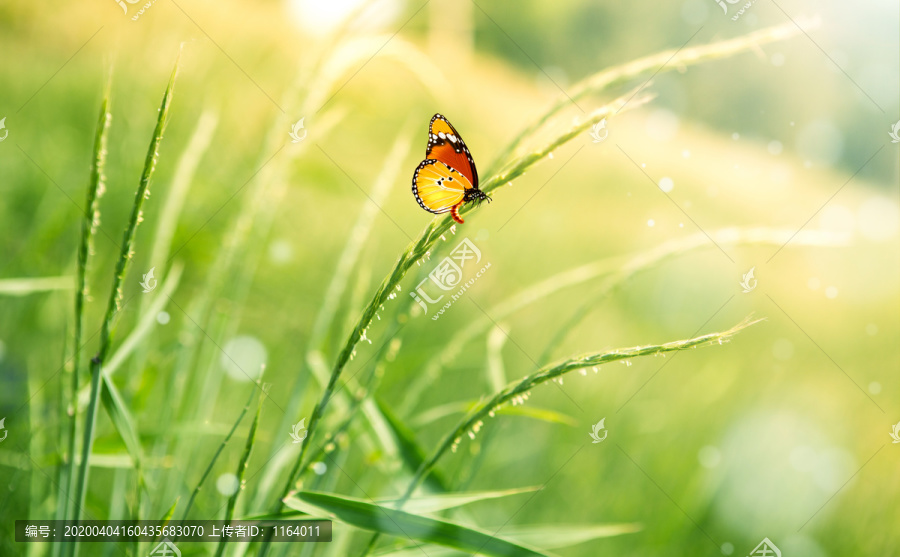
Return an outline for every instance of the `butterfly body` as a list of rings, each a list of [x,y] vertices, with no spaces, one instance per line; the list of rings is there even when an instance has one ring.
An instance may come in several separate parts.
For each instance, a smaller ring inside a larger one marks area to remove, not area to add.
[[[440,214],[449,212],[456,222],[463,223],[458,210],[466,203],[473,202],[477,203],[490,198],[478,188],[478,176],[474,161],[465,143],[452,125],[441,114],[435,114],[430,123],[425,159],[418,166],[412,179],[412,191],[420,206],[431,213]]]

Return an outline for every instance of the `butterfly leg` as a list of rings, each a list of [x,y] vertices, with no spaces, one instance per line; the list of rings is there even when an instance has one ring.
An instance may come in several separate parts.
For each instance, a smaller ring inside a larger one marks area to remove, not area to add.
[[[458,223],[462,224],[464,221],[460,216],[458,211],[464,202],[460,202],[452,207],[450,212],[453,219]]]

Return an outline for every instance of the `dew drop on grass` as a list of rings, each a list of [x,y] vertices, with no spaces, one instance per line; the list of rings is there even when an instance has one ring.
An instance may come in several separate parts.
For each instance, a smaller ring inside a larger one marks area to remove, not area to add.
[[[598,369],[597,366],[593,366],[592,369],[595,374],[598,373]]]
[[[402,291],[402,289],[400,285],[398,285],[400,284],[396,285],[396,290],[401,291]]]
[[[488,414],[491,418],[495,417],[495,413],[492,409]]]
[[[553,153],[552,152],[548,153],[548,159],[553,159],[554,157]]]
[[[586,370],[584,368],[580,368],[582,369],[579,369],[579,372],[582,376],[586,376],[587,374]]]
[[[472,430],[468,431],[468,435],[473,441],[475,438],[475,434]]]

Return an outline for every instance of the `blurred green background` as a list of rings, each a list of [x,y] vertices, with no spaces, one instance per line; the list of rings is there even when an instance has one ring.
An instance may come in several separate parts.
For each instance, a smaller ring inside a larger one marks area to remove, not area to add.
[[[60,460],[65,451],[58,408],[71,372],[72,282],[95,125],[108,66],[114,66],[107,185],[89,278],[93,299],[86,312],[85,339],[99,329],[118,248],[134,195],[162,93],[180,42],[185,43],[170,121],[140,228],[115,340],[120,345],[151,301],[141,293],[140,276],[153,267],[161,285],[175,262],[185,268],[171,302],[115,376],[150,455],[161,446],[173,449],[147,458],[148,475],[166,471],[171,494],[186,497],[253,387],[235,368],[266,368],[264,380],[273,385],[248,473],[257,472],[288,435],[281,427],[308,414],[320,391],[306,363],[308,338],[348,237],[398,134],[413,141],[374,220],[324,343],[325,361],[332,362],[365,302],[429,219],[409,194],[409,178],[424,154],[427,122],[436,111],[446,115],[465,139],[484,178],[495,154],[576,82],[602,69],[667,49],[711,43],[804,18],[805,33],[724,59],[659,73],[647,86],[653,101],[608,120],[609,138],[599,144],[583,133],[467,217],[455,236],[473,239],[492,268],[466,295],[484,309],[549,276],[607,257],[636,255],[671,241],[732,227],[760,227],[841,237],[840,246],[779,245],[705,247],[665,260],[597,299],[598,280],[561,290],[497,323],[510,336],[500,350],[507,379],[526,376],[546,349],[553,357],[674,340],[728,328],[750,314],[765,319],[727,344],[567,377],[561,389],[542,385],[526,404],[567,416],[563,423],[506,415],[485,425],[484,439],[468,440],[438,467],[453,484],[475,490],[543,486],[539,493],[474,504],[459,520],[493,531],[533,525],[640,523],[641,530],[555,550],[559,555],[746,555],[766,536],[787,556],[898,555],[899,447],[888,434],[900,418],[900,248],[900,156],[888,133],[900,116],[900,15],[896,2],[826,5],[790,0],[756,3],[736,22],[714,1],[525,3],[379,0],[336,41],[333,33],[359,2],[158,1],[133,22],[139,3],[122,8],[112,0],[90,5],[0,4],[0,112],[9,134],[0,144],[0,280],[65,276],[51,290],[22,292],[0,281],[0,412],[10,436],[0,444],[2,554],[27,554],[9,538],[14,519],[53,517]],[[402,347],[386,365],[376,395],[400,413],[428,453],[459,415],[411,426],[425,410],[490,394],[486,334],[478,334],[419,399],[409,401],[407,389],[449,337],[485,317],[474,303],[457,303],[438,322],[416,313],[401,330]],[[372,433],[358,420],[343,440],[343,472],[318,488],[363,499],[396,496],[410,477],[386,454],[355,439]],[[124,447],[101,409],[95,453],[109,458],[93,468],[86,509],[97,518],[129,517],[134,505],[134,481]],[[203,113],[217,120],[186,197],[171,244],[172,260],[151,260],[151,246],[181,157]],[[540,145],[587,112],[649,79],[645,74],[610,95],[578,99],[525,145]],[[214,264],[256,201],[263,204],[243,247],[223,269]],[[324,54],[335,78],[320,98],[302,104],[316,60]],[[388,338],[377,320],[347,371],[353,375]],[[165,429],[157,422],[173,383],[191,408]],[[209,485],[236,466],[249,419],[216,465]],[[209,487],[196,502],[196,517],[214,516],[228,497]],[[161,517],[174,500],[144,496],[144,518]],[[588,306],[587,316],[557,345],[547,347],[572,314]],[[589,428],[603,417],[610,435],[604,443],[590,444]],[[309,137],[292,145],[287,131],[302,117]],[[738,283],[753,266],[759,287],[745,294]],[[302,395],[301,413],[284,418],[294,388]],[[341,551],[357,555],[368,536],[357,535]],[[198,298],[213,294],[203,314],[190,314]],[[396,305],[416,286],[415,266]],[[30,555],[49,555],[46,545],[31,544]],[[325,427],[342,421],[332,408]]]

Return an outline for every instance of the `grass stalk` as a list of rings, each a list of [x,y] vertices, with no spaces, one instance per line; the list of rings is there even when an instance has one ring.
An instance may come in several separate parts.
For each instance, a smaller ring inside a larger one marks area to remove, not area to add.
[[[254,397],[255,389],[253,389],[243,409],[231,429],[221,443],[212,458],[193,491],[182,514],[181,523],[183,524],[186,519],[191,508],[205,481],[212,470],[216,461],[233,435],[249,409]]]
[[[425,228],[417,240],[413,241],[401,255],[390,275],[384,279],[370,302],[366,306],[337,358],[328,381],[310,417],[307,435],[274,511],[278,512],[282,505],[281,501],[291,491],[312,437],[324,411],[328,405],[343,371],[379,310],[395,291],[411,266],[428,254],[433,246],[451,227],[453,220],[448,216],[433,219]],[[489,192],[518,177],[553,151],[588,129],[596,122],[613,115],[616,108],[624,104],[625,96],[596,110],[586,118],[552,140],[542,147],[517,159],[508,171],[487,180],[483,186],[484,191]],[[637,107],[650,98],[644,97],[631,103]],[[473,209],[474,205],[468,205],[459,213],[464,214]]]
[[[422,464],[399,501],[406,502],[425,477],[448,450],[455,450],[463,435],[470,431],[476,432],[483,420],[489,417],[504,404],[514,399],[518,399],[540,384],[562,377],[568,373],[579,369],[598,366],[615,361],[679,351],[707,345],[722,344],[744,329],[762,320],[745,319],[730,329],[686,339],[655,345],[640,346],[590,354],[564,360],[558,363],[543,367],[521,379],[508,385],[480,404],[463,417],[454,429],[447,433],[430,457]]]
[[[476,337],[490,329],[494,322],[507,318],[515,312],[540,301],[563,289],[583,284],[600,277],[605,278],[595,299],[601,298],[636,274],[656,267],[664,262],[697,250],[714,247],[709,238],[722,247],[764,245],[782,246],[790,240],[794,246],[813,246],[832,247],[846,244],[847,237],[820,231],[804,231],[794,236],[793,230],[762,227],[742,228],[730,227],[709,232],[709,236],[701,232],[668,241],[651,249],[634,254],[608,257],[561,272],[540,280],[491,307],[486,312],[491,318],[483,315],[465,327],[459,328],[441,350],[427,361],[422,372],[411,381],[401,406],[401,413],[405,414],[414,410],[413,405],[421,400],[421,396],[440,376],[443,369]],[[579,319],[575,318],[556,330],[556,338],[548,346],[555,346],[572,330]],[[580,304],[575,314],[582,314],[596,306],[592,303]],[[536,361],[543,364],[546,360],[546,353]]]
[[[91,361],[92,382],[89,406],[85,420],[85,427],[82,445],[82,460],[79,474],[72,520],[78,520],[84,504],[90,464],[90,455],[93,444],[93,436],[100,390],[100,376],[103,364],[110,350],[113,332],[114,320],[118,313],[123,293],[123,284],[128,264],[133,257],[133,246],[137,227],[142,219],[142,206],[149,193],[150,181],[154,172],[158,158],[158,151],[167,122],[178,66],[178,59],[171,74],[160,108],[156,125],[145,160],[143,171],[135,196],[129,221],[124,231],[120,254],[116,267],[105,316],[101,329],[98,352]],[[77,542],[72,544],[70,554],[77,555]]]
[[[524,141],[547,123],[549,119],[576,101],[590,95],[597,94],[646,74],[685,68],[703,62],[729,57],[742,52],[754,50],[765,44],[788,39],[802,32],[797,26],[790,22],[784,24],[770,27],[732,39],[707,44],[694,47],[667,50],[598,72],[579,82],[569,89],[566,95],[561,95],[554,105],[539,118],[522,130],[516,137],[496,158],[492,169],[502,164],[518,147]],[[808,29],[816,27],[819,23],[817,19],[803,22],[803,26]]]
[[[266,394],[267,388],[260,386],[256,412],[254,419],[249,430],[244,450],[239,462],[236,473],[238,485],[236,490],[231,496],[228,501],[224,521],[225,526],[228,526],[233,518],[238,497],[243,489],[244,477],[255,441],[259,422],[263,398]],[[226,546],[226,539],[224,534],[216,550],[215,557],[222,557]]]
[[[503,405],[512,400],[523,401],[527,397],[527,393],[537,386],[548,381],[560,379],[568,373],[580,369],[597,366],[616,361],[685,350],[701,346],[724,343],[741,330],[760,321],[745,320],[725,331],[657,345],[640,346],[590,354],[565,360],[553,365],[545,366],[498,391],[488,399],[483,401],[467,413],[451,431],[447,433],[430,456],[421,465],[395,505],[398,510],[410,499],[417,488],[432,471],[439,460],[449,451],[455,452],[462,436],[468,433],[472,436],[479,431],[485,419],[492,417]],[[377,534],[372,537],[361,555],[365,557],[373,550],[380,536]]]
[[[101,103],[101,108],[94,140],[92,161],[80,242],[78,249],[76,279],[73,358],[70,399],[68,411],[68,462],[64,493],[59,493],[59,504],[67,509],[70,498],[67,494],[74,484],[75,474],[75,456],[77,448],[77,419],[78,409],[77,398],[79,390],[84,307],[88,292],[86,277],[89,259],[92,251],[93,237],[100,220],[99,200],[104,191],[104,170],[106,162],[108,132],[111,120],[110,99],[111,78],[108,78]],[[69,516],[67,510],[63,516]]]

